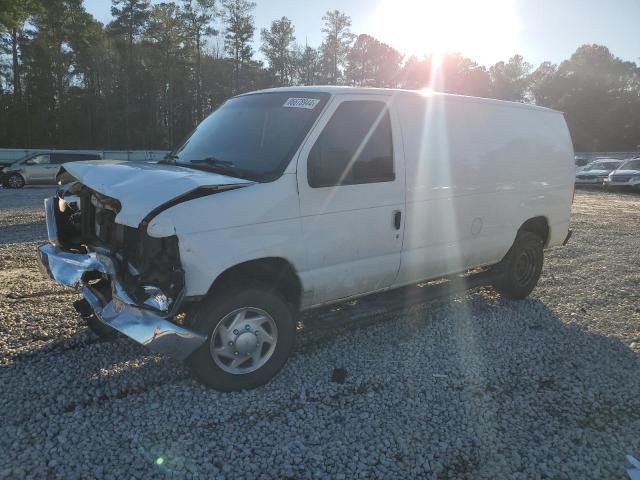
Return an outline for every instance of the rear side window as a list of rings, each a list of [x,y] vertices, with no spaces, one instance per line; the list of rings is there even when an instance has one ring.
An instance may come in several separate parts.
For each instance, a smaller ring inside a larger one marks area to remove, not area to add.
[[[34,165],[49,164],[50,162],[50,156],[47,154],[41,154],[33,157],[26,161],[25,163],[29,165]]]
[[[388,109],[383,101],[346,101],[340,104],[313,146],[308,158],[308,181],[310,186],[316,188],[333,186],[395,181],[391,125]]]

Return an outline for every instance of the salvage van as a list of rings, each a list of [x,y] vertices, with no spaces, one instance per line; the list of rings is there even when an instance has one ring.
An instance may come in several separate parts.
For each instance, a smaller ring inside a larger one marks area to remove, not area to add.
[[[563,244],[568,238],[575,171],[572,142],[562,113],[531,105],[453,95],[384,89],[333,87],[293,87],[258,91],[231,98],[201,123],[179,148],[160,164],[87,162],[65,164],[61,173],[75,180],[60,187],[56,196],[45,200],[49,243],[38,247],[42,270],[57,282],[81,291],[84,299],[75,303],[79,312],[105,328],[120,332],[156,352],[170,354],[187,362],[197,377],[207,385],[226,391],[252,388],[267,382],[284,366],[294,344],[298,312],[485,266],[495,272],[495,288],[509,298],[522,299],[531,293],[541,275],[544,249]]]

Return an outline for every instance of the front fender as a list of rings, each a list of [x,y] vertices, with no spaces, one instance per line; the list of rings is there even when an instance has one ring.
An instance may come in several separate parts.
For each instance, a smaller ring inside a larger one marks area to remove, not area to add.
[[[178,232],[180,256],[185,274],[186,296],[198,296],[206,294],[219,275],[230,268],[249,261],[270,257],[282,258],[289,262],[299,274],[304,271],[306,260],[304,248],[300,235],[301,229],[300,219],[291,219],[208,232],[204,232],[181,236]],[[305,285],[304,276],[300,275],[304,289]]]
[[[294,174],[284,174],[281,178],[273,182],[257,184],[183,202],[159,213],[149,224],[149,232],[152,236],[172,234],[178,235],[181,261],[185,276],[187,296],[204,295],[218,276],[227,269],[243,262],[268,257],[278,257],[286,259],[298,271],[305,271],[306,257],[303,244],[296,178]]]

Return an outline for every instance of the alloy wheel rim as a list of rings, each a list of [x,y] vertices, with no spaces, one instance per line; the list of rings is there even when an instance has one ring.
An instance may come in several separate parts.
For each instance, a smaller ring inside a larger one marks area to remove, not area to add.
[[[254,372],[266,364],[273,355],[277,343],[278,331],[274,319],[264,310],[254,307],[244,307],[228,313],[218,324],[211,335],[210,344],[210,353],[216,365],[224,371],[236,375]]]
[[[19,177],[15,175],[13,175],[9,177],[8,182],[9,186],[13,188],[17,188],[19,187],[21,183]]]

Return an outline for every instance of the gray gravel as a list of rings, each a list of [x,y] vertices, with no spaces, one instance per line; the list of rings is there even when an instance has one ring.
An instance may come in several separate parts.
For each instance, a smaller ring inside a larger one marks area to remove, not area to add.
[[[640,196],[578,191],[573,216],[574,237],[568,246],[548,251],[543,280],[529,301],[505,301],[489,289],[479,289],[453,299],[411,306],[379,323],[302,333],[294,356],[274,382],[255,391],[225,394],[206,389],[192,380],[183,365],[150,353],[124,338],[109,342],[97,340],[70,307],[77,295],[42,278],[36,267],[34,249],[45,237],[41,201],[52,189],[26,189],[22,191],[0,191],[0,478],[333,478],[624,478],[625,453],[640,457],[640,239]],[[329,382],[334,367],[344,368],[348,374],[343,384]]]

